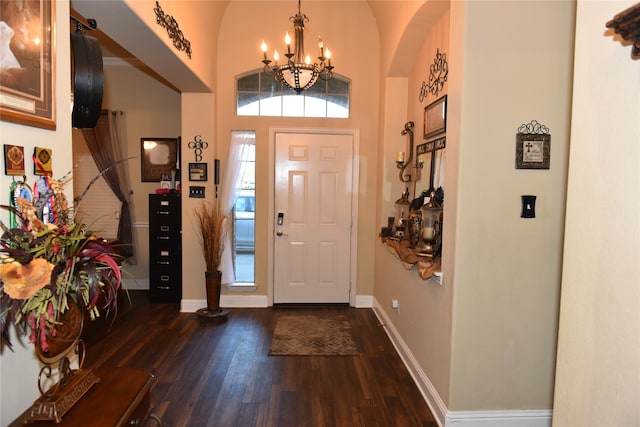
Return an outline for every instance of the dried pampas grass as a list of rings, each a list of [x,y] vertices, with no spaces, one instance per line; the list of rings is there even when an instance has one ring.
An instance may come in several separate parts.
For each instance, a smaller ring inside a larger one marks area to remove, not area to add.
[[[218,199],[211,201],[202,201],[201,205],[195,212],[198,221],[199,233],[199,238],[205,260],[206,268],[207,272],[215,272],[219,271],[224,244],[223,235],[224,237],[224,229],[223,227],[224,215]]]

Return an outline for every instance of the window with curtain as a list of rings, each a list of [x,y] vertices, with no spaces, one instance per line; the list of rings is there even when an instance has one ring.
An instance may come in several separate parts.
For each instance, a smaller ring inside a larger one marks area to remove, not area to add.
[[[222,181],[221,198],[221,204],[225,213],[225,220],[224,224],[226,240],[221,260],[222,283],[226,285],[240,285],[254,282],[255,216],[255,131],[232,131],[230,144],[227,159],[223,163],[224,172]]]
[[[255,145],[250,145],[245,159],[240,160],[242,172],[236,190],[236,199],[234,207],[234,247],[235,251],[234,255],[236,276],[236,283],[254,283],[254,277],[255,233]]]
[[[89,225],[95,233],[109,240],[115,240],[118,235],[118,226],[121,203],[111,190],[103,177],[99,177],[92,185],[90,189],[85,195],[76,215],[81,221]],[[73,178],[74,194],[81,195],[91,182],[100,172],[95,163],[80,130],[75,128],[72,133],[73,149]]]
[[[294,117],[312,117],[349,118],[349,102],[350,80],[335,74],[333,78],[327,81],[319,80],[315,85],[298,95],[291,90],[283,87],[270,76],[261,71],[255,71],[236,78],[237,112],[238,116],[271,116]]]

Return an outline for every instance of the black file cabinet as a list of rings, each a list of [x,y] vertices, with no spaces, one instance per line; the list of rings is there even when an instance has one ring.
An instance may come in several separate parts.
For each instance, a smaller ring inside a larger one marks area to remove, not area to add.
[[[149,264],[150,292],[150,298],[152,302],[180,302],[182,297],[181,271],[182,273],[181,252],[181,200],[179,192],[164,195],[154,194],[149,194],[149,250],[150,260]]]

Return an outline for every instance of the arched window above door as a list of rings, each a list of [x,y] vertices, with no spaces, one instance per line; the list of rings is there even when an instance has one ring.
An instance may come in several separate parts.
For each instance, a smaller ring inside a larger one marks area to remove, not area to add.
[[[310,117],[349,118],[349,108],[350,80],[336,74],[328,81],[319,80],[315,85],[300,94],[283,87],[270,76],[259,70],[236,77],[237,115],[242,116]]]

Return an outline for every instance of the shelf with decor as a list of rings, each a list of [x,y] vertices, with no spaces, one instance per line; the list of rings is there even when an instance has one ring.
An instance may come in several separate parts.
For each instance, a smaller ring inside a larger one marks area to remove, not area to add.
[[[406,240],[400,240],[394,237],[383,237],[382,242],[386,245],[390,252],[398,258],[406,269],[411,269],[415,265],[421,279],[426,280],[430,278],[436,273],[441,271],[441,258],[436,258],[424,253],[419,248],[410,248],[410,242]]]

